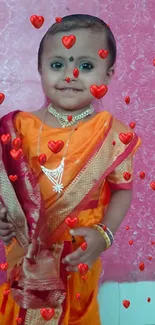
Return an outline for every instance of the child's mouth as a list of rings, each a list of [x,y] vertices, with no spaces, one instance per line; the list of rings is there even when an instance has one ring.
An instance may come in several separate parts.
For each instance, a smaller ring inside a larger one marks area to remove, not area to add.
[[[62,88],[60,89],[61,88],[57,89],[63,92],[81,92],[82,90],[74,88]]]

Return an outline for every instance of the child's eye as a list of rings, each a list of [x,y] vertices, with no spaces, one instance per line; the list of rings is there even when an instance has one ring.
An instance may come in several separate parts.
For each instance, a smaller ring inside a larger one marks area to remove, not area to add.
[[[61,69],[63,66],[64,65],[60,62],[54,62],[56,63],[52,63],[51,66],[52,69],[57,70]]]
[[[79,65],[81,66],[79,68],[82,70],[89,70],[93,69],[93,65],[90,63],[85,62]]]

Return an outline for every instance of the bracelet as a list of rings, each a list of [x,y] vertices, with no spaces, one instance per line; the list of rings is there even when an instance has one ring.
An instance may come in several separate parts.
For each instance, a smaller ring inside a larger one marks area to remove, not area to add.
[[[102,236],[104,239],[106,244],[106,248],[103,250],[107,250],[111,245],[111,242],[109,237],[105,231],[102,229],[104,228],[102,228],[98,225],[94,225],[93,227],[98,231],[99,231]]]
[[[105,250],[106,250],[110,247],[112,246],[114,239],[114,237],[111,231],[104,225],[100,223],[101,224],[94,225],[93,227],[100,232],[104,239],[106,244],[106,246]]]
[[[101,223],[97,224],[106,232],[110,239],[111,243],[112,246],[114,240],[114,236],[108,227]]]

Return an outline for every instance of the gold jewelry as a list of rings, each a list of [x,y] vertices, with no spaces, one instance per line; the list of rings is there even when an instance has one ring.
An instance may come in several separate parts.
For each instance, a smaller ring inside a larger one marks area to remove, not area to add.
[[[66,127],[72,126],[73,125],[79,121],[80,120],[81,120],[90,115],[94,112],[94,109],[92,105],[89,106],[91,107],[87,109],[83,112],[77,115],[72,117],[71,121],[68,120],[68,114],[62,114],[58,113],[54,107],[53,107],[51,103],[48,107],[48,112],[52,114],[58,121],[63,128]]]
[[[53,185],[53,191],[60,194],[64,188],[62,183],[62,179],[64,171],[64,165],[65,159],[67,155],[69,143],[71,137],[77,126],[74,126],[68,137],[68,139],[65,146],[64,154],[58,167],[54,169],[49,169],[41,165],[41,167],[40,165],[42,171],[47,177],[51,182]],[[47,110],[43,121],[39,130],[38,141],[38,145],[37,152],[38,158],[40,154],[40,138],[43,127],[43,125],[45,122],[48,110]]]
[[[111,243],[110,239],[108,235],[103,229],[104,228],[102,228],[98,225],[94,225],[93,228],[94,228],[98,231],[99,231],[101,235],[102,235],[104,239],[106,244],[106,248],[103,250],[107,250],[110,246],[111,248]]]

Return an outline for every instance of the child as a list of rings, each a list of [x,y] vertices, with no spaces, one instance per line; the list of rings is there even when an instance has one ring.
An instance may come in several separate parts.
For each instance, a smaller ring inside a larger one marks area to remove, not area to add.
[[[50,103],[49,106],[32,113],[17,111],[1,118],[1,171],[0,175],[1,193],[0,236],[5,245],[8,267],[7,273],[8,281],[1,286],[0,307],[1,305],[0,324],[6,325],[25,324],[37,325],[41,324],[60,325],[101,325],[97,300],[98,290],[98,283],[101,272],[101,264],[100,257],[101,253],[112,245],[113,237],[123,220],[131,204],[132,192],[133,156],[141,142],[136,134],[106,111],[98,113],[93,109],[92,102],[95,97],[101,97],[106,93],[108,85],[114,73],[114,66],[116,58],[116,46],[114,37],[109,27],[99,18],[87,15],[72,15],[63,18],[61,22],[56,22],[47,32],[41,42],[38,55],[38,68],[41,78],[43,90]],[[7,269],[7,264],[0,265],[3,270]]]

